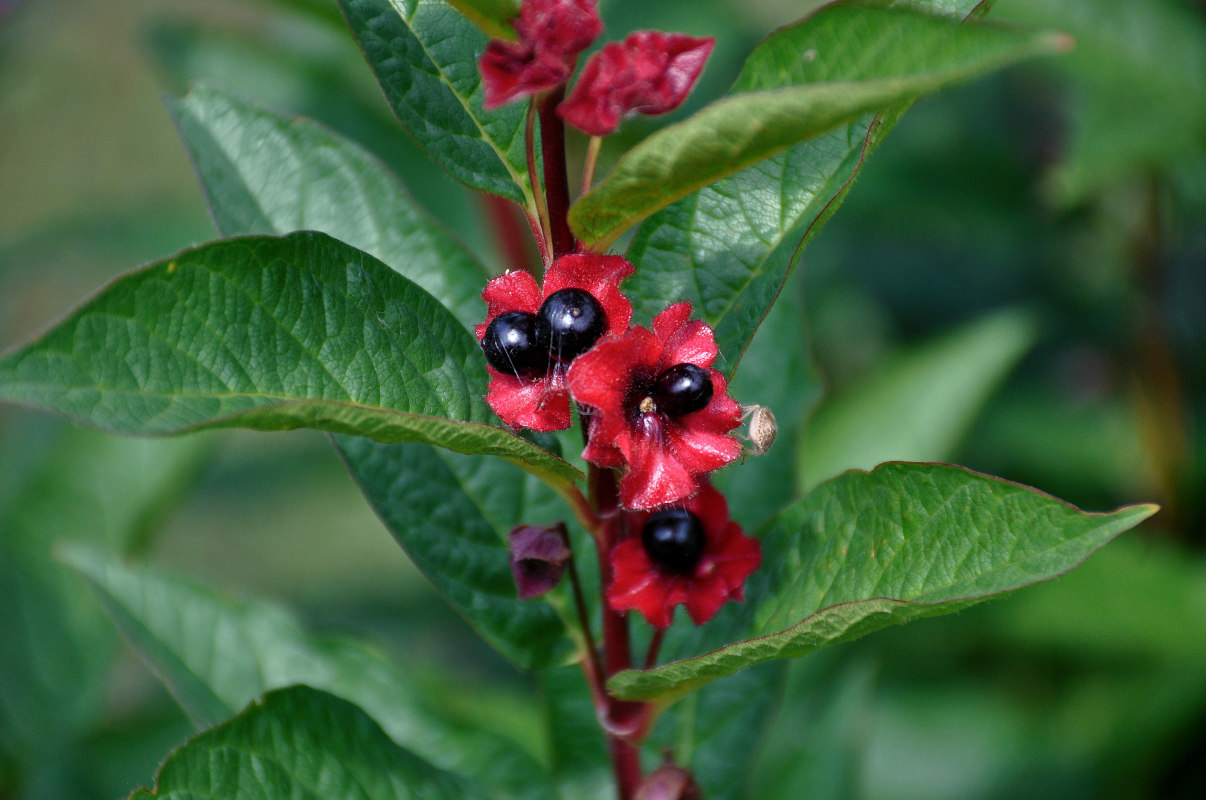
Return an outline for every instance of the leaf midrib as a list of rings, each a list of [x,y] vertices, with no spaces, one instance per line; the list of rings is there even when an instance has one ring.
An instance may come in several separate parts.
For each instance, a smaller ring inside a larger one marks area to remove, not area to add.
[[[425,41],[415,33],[413,19],[419,12],[425,0],[416,0],[412,14],[408,17],[399,6],[399,0],[390,0],[390,4],[407,26],[413,38],[429,62],[434,67],[439,79],[456,99],[479,132],[481,140],[489,146],[506,170],[512,181],[520,190],[525,199],[525,205],[530,210],[533,198],[524,178],[515,171],[503,152],[499,149],[494,140],[485,129],[481,121],[468,105],[467,98],[463,97],[448,79],[443,67],[433,56]],[[422,116],[408,101],[408,105],[418,116]]]

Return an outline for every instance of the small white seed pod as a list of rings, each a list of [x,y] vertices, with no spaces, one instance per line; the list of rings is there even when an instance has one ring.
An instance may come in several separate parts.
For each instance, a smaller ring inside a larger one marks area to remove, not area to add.
[[[752,404],[742,406],[743,418],[749,420],[745,438],[749,439],[748,452],[754,455],[764,455],[774,443],[778,430],[775,418],[770,409],[760,405]]]

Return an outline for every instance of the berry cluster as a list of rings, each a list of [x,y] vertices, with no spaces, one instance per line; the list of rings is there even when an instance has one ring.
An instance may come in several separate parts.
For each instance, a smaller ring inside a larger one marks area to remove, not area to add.
[[[727,599],[742,599],[744,580],[759,566],[759,545],[729,519],[726,501],[706,479],[706,474],[740,457],[741,445],[731,434],[741,423],[742,407],[728,395],[725,377],[711,366],[718,353],[711,328],[692,316],[689,302],[674,304],[656,317],[651,330],[630,326],[631,307],[618,285],[634,268],[623,257],[574,254],[555,260],[540,288],[528,272],[510,272],[491,281],[483,293],[490,311],[477,330],[491,377],[487,401],[509,426],[546,431],[565,429],[571,424],[571,399],[580,410],[587,443],[582,455],[590,464],[620,470],[619,489],[625,531],[610,551],[612,577],[606,598],[614,611],[637,610],[655,627],[669,626],[674,606],[684,603],[696,624],[710,619]]]
[[[615,614],[637,609],[658,630],[670,626],[676,605],[684,605],[697,625],[709,619],[730,599],[743,599],[745,579],[760,565],[760,546],[729,519],[726,499],[709,483],[708,474],[740,457],[742,447],[732,434],[742,421],[742,407],[729,396],[724,375],[712,367],[718,353],[712,329],[693,316],[689,302],[675,303],[656,316],[650,329],[631,325],[632,306],[619,287],[635,266],[620,256],[584,252],[571,237],[549,256],[541,284],[527,271],[511,271],[490,281],[483,292],[488,314],[476,330],[491,378],[486,401],[508,426],[546,432],[569,428],[577,407],[586,441],[583,458],[611,477],[615,503],[592,497],[603,526],[595,534],[602,550],[607,604]],[[588,60],[569,94],[565,90],[578,56],[603,31],[594,0],[523,0],[515,26],[517,41],[490,41],[480,61],[487,109],[530,96],[544,126],[561,119],[592,136],[608,135],[631,113],[661,114],[681,104],[695,83],[712,48],[714,40],[643,30],[603,47]],[[513,566],[524,597],[546,590],[560,577],[565,557],[560,544],[565,532],[524,526],[512,538]],[[559,207],[550,190],[547,214],[562,224],[569,208]],[[546,139],[545,179],[551,173]],[[557,239],[537,232],[538,242]]]

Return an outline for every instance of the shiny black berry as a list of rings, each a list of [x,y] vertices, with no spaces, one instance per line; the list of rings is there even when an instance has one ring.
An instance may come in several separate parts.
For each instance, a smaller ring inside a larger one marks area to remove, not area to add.
[[[682,363],[669,368],[656,378],[652,394],[653,399],[659,410],[671,416],[679,416],[691,413],[706,407],[712,398],[714,390],[709,370],[687,363]]]
[[[496,316],[490,323],[481,342],[482,349],[490,365],[500,372],[521,377],[529,377],[546,373],[549,363],[549,333],[547,324],[538,315],[521,311],[510,311]]]
[[[704,552],[706,539],[702,523],[695,514],[684,509],[669,509],[655,513],[648,518],[642,530],[642,543],[646,553],[654,564],[668,571],[685,575],[691,574]]]
[[[603,334],[607,326],[606,314],[598,300],[587,291],[576,288],[566,288],[553,293],[544,302],[537,313],[548,326],[551,336],[549,350],[554,359],[567,363],[591,348]]]

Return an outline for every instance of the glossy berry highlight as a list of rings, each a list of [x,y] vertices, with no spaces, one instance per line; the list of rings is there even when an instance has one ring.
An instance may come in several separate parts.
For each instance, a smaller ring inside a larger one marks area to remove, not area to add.
[[[675,508],[657,512],[650,516],[643,527],[641,537],[642,544],[651,562],[661,568],[678,575],[691,575],[705,550],[706,537],[703,525],[698,516],[688,510]]]
[[[549,331],[549,354],[557,361],[568,363],[591,348],[599,339],[607,328],[607,316],[600,302],[588,292],[579,288],[566,288],[552,293],[541,305],[538,315]]]
[[[500,372],[519,377],[530,377],[545,373],[549,364],[550,331],[547,322],[539,315],[521,311],[512,311],[497,315],[487,327],[481,342],[482,349],[489,364]]]
[[[651,396],[658,409],[671,416],[680,416],[704,409],[712,399],[714,389],[709,370],[690,363],[680,363],[664,371],[656,378]]]

